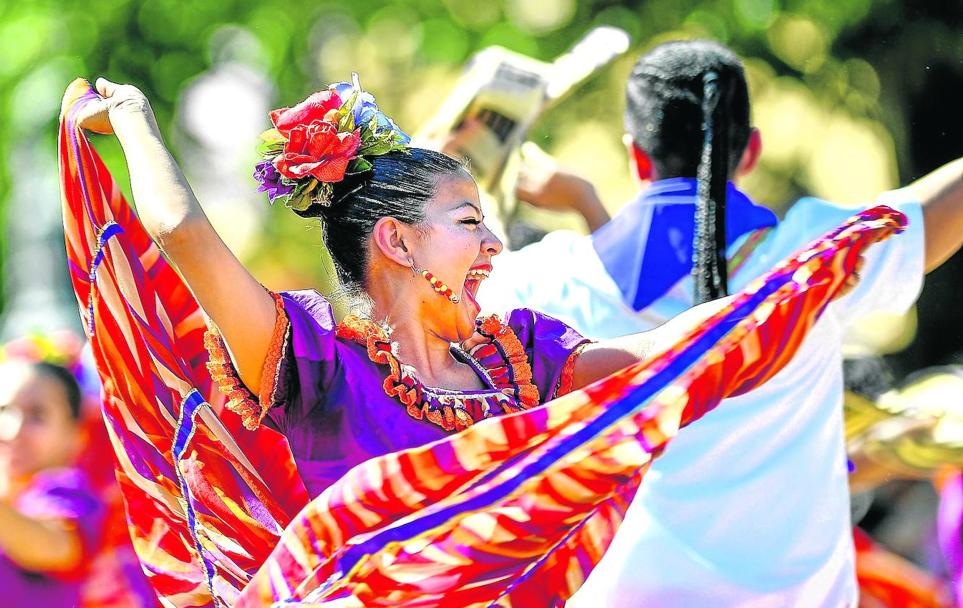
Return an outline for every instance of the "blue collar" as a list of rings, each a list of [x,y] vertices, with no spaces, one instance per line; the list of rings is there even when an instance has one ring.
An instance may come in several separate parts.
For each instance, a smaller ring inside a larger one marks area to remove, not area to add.
[[[668,292],[679,280],[691,273],[692,265],[697,180],[689,178],[674,178],[654,182],[609,222],[592,235],[593,246],[607,271],[621,290],[625,302],[635,310],[641,311]],[[771,210],[755,204],[730,182],[727,192],[726,215],[727,247],[749,232],[777,224],[777,218]]]

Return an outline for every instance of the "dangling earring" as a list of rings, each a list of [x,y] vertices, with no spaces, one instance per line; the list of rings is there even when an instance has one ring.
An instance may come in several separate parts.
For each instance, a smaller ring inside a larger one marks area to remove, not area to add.
[[[410,263],[413,273],[419,274],[430,283],[435,292],[446,298],[454,304],[458,304],[461,298],[456,294],[443,282],[427,270],[418,270],[411,259]]]

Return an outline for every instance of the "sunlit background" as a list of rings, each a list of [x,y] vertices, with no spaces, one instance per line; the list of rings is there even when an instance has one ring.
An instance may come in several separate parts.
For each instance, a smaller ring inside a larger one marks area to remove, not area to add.
[[[267,110],[296,102],[313,90],[355,72],[402,127],[412,133],[437,110],[472,53],[494,44],[549,62],[596,24],[616,25],[631,34],[632,50],[588,81],[535,124],[529,137],[570,167],[594,181],[611,211],[616,211],[633,193],[622,142],[623,83],[638,54],[657,42],[680,37],[710,37],[729,45],[745,58],[751,82],[754,121],[764,134],[762,166],[743,184],[759,201],[781,210],[806,193],[856,206],[963,153],[963,121],[958,96],[963,87],[963,11],[959,2],[916,2],[909,0],[653,0],[629,2],[557,0],[436,0],[325,2],[235,1],[183,2],[174,0],[55,2],[3,3],[0,13],[0,206],[3,211],[2,284],[3,336],[78,323],[62,260],[56,158],[56,124],[62,90],[75,76],[104,77],[141,86],[150,99],[167,138],[207,210],[231,247],[274,289],[328,285],[332,274],[320,255],[320,231],[281,208],[271,209],[251,178],[257,134],[267,126]],[[902,372],[948,360],[963,348],[962,260],[958,257],[930,278],[919,307],[918,336],[894,361]],[[857,340],[893,351],[913,341],[914,318],[902,324],[866,325]],[[98,147],[121,184],[126,182],[120,149],[111,138],[97,138]],[[525,218],[546,228],[584,229],[577,218],[530,212]]]

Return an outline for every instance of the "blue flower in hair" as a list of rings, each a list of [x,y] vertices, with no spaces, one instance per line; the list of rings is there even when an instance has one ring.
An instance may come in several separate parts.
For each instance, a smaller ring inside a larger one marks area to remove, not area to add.
[[[405,133],[386,115],[380,111],[373,95],[361,89],[360,85],[357,81],[353,83],[343,82],[334,83],[329,86],[342,99],[347,100],[357,91],[358,93],[352,107],[353,120],[356,125],[362,125],[369,124],[374,118],[376,126],[376,131],[389,130],[395,132],[399,143],[406,144],[412,139]]]

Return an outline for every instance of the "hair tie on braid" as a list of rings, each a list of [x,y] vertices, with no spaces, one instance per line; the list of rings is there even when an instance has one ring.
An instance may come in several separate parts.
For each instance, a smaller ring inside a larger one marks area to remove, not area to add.
[[[702,121],[703,143],[697,175],[698,184],[693,251],[693,265],[694,299],[696,304],[713,300],[728,294],[727,276],[725,214],[726,192],[728,177],[728,129],[725,119],[725,104],[720,102],[721,93],[719,75],[714,71],[707,71],[703,77]]]

